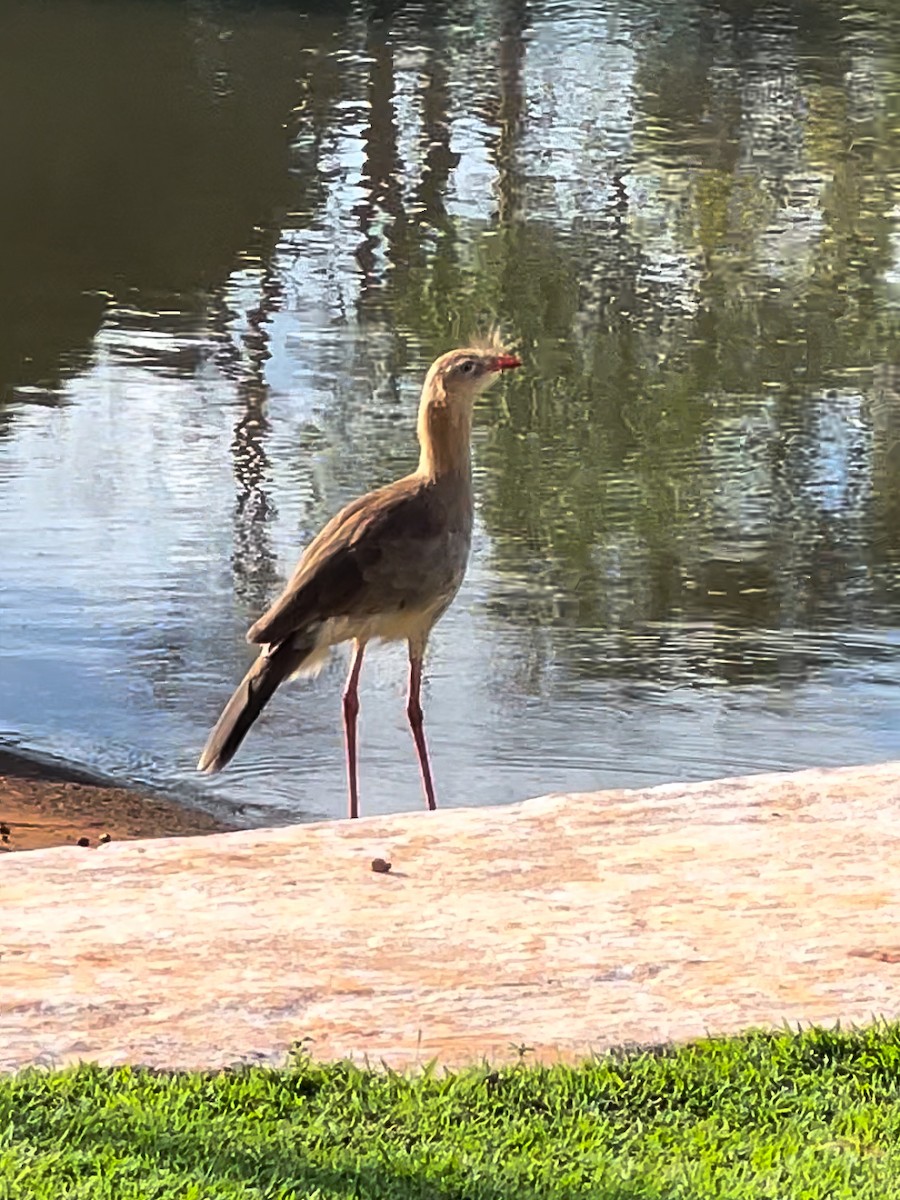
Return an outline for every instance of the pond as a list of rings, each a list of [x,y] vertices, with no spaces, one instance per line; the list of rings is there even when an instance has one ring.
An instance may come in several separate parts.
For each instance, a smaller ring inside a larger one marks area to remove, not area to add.
[[[900,13],[890,1],[448,0],[444,3],[226,3],[219,0],[6,0],[0,43],[3,257],[0,279],[0,742],[55,754],[255,822],[345,814],[340,695],[346,659],[278,693],[228,771],[208,781],[193,770],[210,725],[253,655],[242,634],[275,594],[311,535],[347,499],[412,468],[417,394],[430,359],[498,321],[526,365],[485,397],[475,416],[476,529],[468,580],[432,639],[424,704],[440,805],[503,803],[550,790],[591,789],[900,757]],[[369,653],[360,694],[362,812],[418,809],[422,799],[406,723],[404,647]]]

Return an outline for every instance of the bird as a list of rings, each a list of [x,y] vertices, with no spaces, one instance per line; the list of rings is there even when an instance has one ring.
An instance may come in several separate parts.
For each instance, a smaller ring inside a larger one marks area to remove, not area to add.
[[[214,773],[225,767],[280,684],[291,677],[317,674],[335,644],[352,642],[351,665],[342,696],[349,816],[359,817],[357,754],[358,685],[366,647],[372,641],[407,641],[409,661],[407,715],[417,755],[427,809],[436,809],[435,791],[424,730],[420,693],[425,649],[432,629],[451,604],[463,580],[470,552],[474,507],[471,465],[471,435],[474,405],[479,395],[504,371],[521,366],[521,360],[503,346],[495,332],[489,339],[445,353],[433,362],[423,382],[417,420],[419,463],[411,474],[353,500],[338,512],[307,546],[284,590],[248,631],[246,640],[262,649],[229,700],[209,736],[197,765],[200,772]]]

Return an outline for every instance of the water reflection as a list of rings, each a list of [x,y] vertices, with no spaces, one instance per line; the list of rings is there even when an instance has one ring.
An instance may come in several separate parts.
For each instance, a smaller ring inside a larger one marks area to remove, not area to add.
[[[900,23],[891,5],[693,0],[247,6],[235,3],[31,5],[19,0],[0,61],[24,102],[0,118],[0,149],[11,168],[0,211],[11,230],[0,289],[0,476],[5,564],[0,730],[121,773],[221,800],[329,816],[342,810],[338,664],[312,687],[278,699],[230,773],[206,788],[189,774],[197,749],[248,654],[241,637],[321,521],[350,495],[409,469],[418,379],[431,356],[497,318],[519,339],[529,370],[484,403],[477,433],[479,524],[470,579],[435,639],[429,707],[436,770],[444,802],[499,801],[553,787],[586,787],[899,754],[893,717],[898,625],[898,321],[900,280]],[[363,696],[363,786],[367,811],[418,805],[418,787],[403,724],[401,651],[380,654]]]

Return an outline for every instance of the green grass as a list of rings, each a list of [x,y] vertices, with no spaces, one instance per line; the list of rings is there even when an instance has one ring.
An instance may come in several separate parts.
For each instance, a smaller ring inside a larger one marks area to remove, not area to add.
[[[601,1200],[739,1198],[750,1200],[889,1200],[900,1195],[900,1025],[880,1024],[864,1030],[747,1035],[653,1052],[604,1056],[580,1068],[519,1066],[495,1072],[483,1068],[451,1075],[429,1070],[414,1077],[299,1060],[287,1070],[245,1068],[219,1073],[167,1074],[131,1068],[30,1071],[0,1079],[0,1196],[5,1200],[96,1200],[335,1197],[501,1200],[589,1196]]]

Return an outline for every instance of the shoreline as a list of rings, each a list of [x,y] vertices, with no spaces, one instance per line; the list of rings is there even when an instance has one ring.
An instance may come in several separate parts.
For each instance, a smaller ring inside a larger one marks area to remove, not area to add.
[[[96,848],[102,838],[114,841],[196,835],[229,831],[236,827],[205,812],[145,790],[117,784],[63,761],[43,759],[8,748],[0,748],[0,827],[0,853],[41,849],[68,845],[79,848],[79,839],[88,838],[89,848]]]

